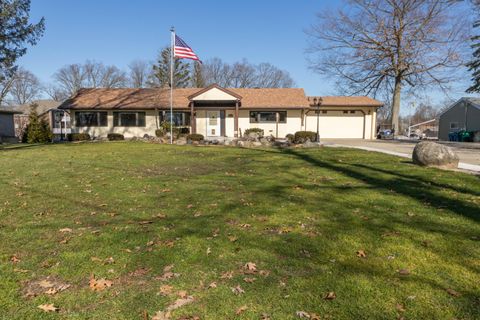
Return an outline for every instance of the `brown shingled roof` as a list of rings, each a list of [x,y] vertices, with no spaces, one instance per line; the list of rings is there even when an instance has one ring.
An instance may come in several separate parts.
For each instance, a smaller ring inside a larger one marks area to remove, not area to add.
[[[368,106],[379,107],[383,106],[383,103],[379,101],[366,96],[325,96],[321,97],[308,97],[309,102],[313,105],[313,99],[317,99],[322,98],[321,106],[346,106],[344,107],[351,106]]]
[[[169,89],[159,89],[147,88],[137,89],[117,88],[113,89],[107,88],[98,88],[94,89],[80,89],[77,94],[63,103],[60,107],[62,109],[123,109],[127,110],[143,109],[168,108],[170,104],[170,93]],[[303,89],[293,88],[275,88],[245,89],[232,88],[228,90],[242,97],[241,102],[242,108],[308,108],[309,104]],[[189,105],[189,101],[188,97],[203,89],[195,88],[180,88],[174,90],[173,98],[174,102],[174,108],[179,109],[187,109]]]

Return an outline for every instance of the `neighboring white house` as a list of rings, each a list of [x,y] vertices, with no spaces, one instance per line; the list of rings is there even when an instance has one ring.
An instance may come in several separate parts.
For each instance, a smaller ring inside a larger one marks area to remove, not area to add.
[[[225,89],[215,84],[202,89],[194,88],[183,88],[175,89],[173,95],[173,121],[176,126],[189,127],[191,133],[198,133],[212,139],[222,137],[234,138],[241,136],[248,128],[262,128],[266,134],[281,138],[299,131],[317,131],[317,121],[321,138],[346,138],[375,139],[376,109],[381,107],[383,103],[367,97],[306,97],[303,89],[295,88],[277,88]],[[106,137],[108,133],[119,133],[127,137],[154,135],[162,121],[170,121],[170,89],[102,89],[82,89],[75,95],[63,103],[59,108],[70,112],[72,132],[87,133],[94,137]]]

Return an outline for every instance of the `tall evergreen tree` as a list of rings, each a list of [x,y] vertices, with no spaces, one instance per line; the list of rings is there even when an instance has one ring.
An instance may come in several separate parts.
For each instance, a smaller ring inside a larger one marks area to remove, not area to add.
[[[473,59],[467,66],[472,74],[472,80],[473,84],[467,90],[468,93],[480,92],[480,35],[477,34],[471,38],[472,44],[471,46],[474,51],[473,54]],[[476,20],[473,26],[476,30],[480,25],[480,20]]]
[[[52,141],[53,136],[48,124],[45,120],[40,118],[37,111],[38,105],[33,103],[30,107],[31,107],[31,111],[29,115],[29,122],[25,129],[23,133],[22,140],[25,143],[46,143]]]
[[[153,66],[153,73],[149,82],[149,85],[153,87],[170,87],[170,54],[171,50],[170,47],[166,47],[160,53],[156,63]],[[173,80],[174,88],[184,88],[189,86],[191,81],[190,68],[189,64],[179,59],[174,59],[174,65]]]
[[[196,88],[202,88],[206,86],[206,83],[202,65],[200,62],[196,61],[192,64],[192,86]]]
[[[27,49],[27,45],[35,45],[43,34],[45,26],[44,18],[41,18],[39,22],[35,24],[30,23],[29,19],[30,11],[30,0],[1,0],[0,3],[0,105],[7,94],[17,67],[16,62],[19,58],[26,54]]]

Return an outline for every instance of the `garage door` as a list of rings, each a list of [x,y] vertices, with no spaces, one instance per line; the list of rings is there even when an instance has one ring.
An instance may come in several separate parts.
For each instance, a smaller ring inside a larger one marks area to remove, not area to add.
[[[362,112],[358,111],[345,113],[342,111],[324,111],[320,114],[319,129],[321,138],[357,138],[362,139],[364,136],[364,116]],[[306,130],[316,132],[317,128],[317,118],[315,113],[311,112],[307,115]]]

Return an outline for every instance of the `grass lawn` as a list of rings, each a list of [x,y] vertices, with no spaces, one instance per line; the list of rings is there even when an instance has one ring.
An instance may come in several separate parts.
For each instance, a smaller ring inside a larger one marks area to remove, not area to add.
[[[314,319],[480,319],[480,180],[478,176],[417,167],[404,159],[381,154],[348,149],[266,150],[208,147],[182,147],[128,142],[73,144],[8,148],[0,152],[0,319],[150,319],[159,311],[171,311],[171,319],[297,319],[307,314]],[[43,304],[53,304],[59,311],[47,313],[37,307]]]

